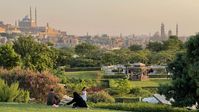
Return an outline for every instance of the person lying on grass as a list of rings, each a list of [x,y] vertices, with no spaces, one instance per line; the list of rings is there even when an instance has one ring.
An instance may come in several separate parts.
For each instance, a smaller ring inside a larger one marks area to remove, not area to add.
[[[73,104],[73,106],[71,107],[76,108],[80,107],[84,108],[88,108],[88,107],[86,103],[80,95],[76,92],[74,92],[73,95],[73,100],[67,103],[67,105]]]
[[[58,107],[58,105],[60,101],[60,100],[56,94],[55,95],[54,89],[50,89],[50,92],[48,93],[47,100],[47,105],[49,106]]]

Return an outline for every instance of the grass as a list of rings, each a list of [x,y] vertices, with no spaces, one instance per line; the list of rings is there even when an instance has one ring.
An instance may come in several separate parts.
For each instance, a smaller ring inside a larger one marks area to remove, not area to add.
[[[9,103],[0,103],[0,112],[123,112],[121,111],[112,110],[104,109],[74,109],[68,106],[67,107],[63,107],[55,108],[39,104],[19,104],[11,103],[13,104]]]
[[[80,71],[76,72],[65,72],[66,77],[70,78],[83,79],[95,79],[100,75],[100,71]]]
[[[171,83],[169,82],[172,80],[168,79],[148,79],[150,80],[142,81],[131,81],[133,87],[157,87],[161,84]]]

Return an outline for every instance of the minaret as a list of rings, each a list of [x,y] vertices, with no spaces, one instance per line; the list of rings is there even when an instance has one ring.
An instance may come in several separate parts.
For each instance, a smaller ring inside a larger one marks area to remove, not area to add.
[[[30,20],[32,23],[32,14],[31,5],[30,8]]]
[[[161,23],[161,39],[163,39],[164,40],[166,36],[165,31],[165,27],[163,23]]]
[[[177,38],[178,36],[179,30],[178,32],[179,28],[178,30],[178,24],[176,24],[176,34]]]
[[[35,24],[37,27],[37,9],[35,7]]]

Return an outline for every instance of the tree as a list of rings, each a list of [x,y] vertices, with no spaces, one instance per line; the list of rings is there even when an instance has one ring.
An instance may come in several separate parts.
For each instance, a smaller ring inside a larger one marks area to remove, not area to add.
[[[128,48],[132,51],[138,51],[143,50],[142,46],[137,44],[133,44],[135,45],[132,45]]]
[[[132,53],[131,57],[130,58],[130,62],[133,63],[139,63],[137,62],[148,64],[150,61],[151,56],[151,52],[147,50],[144,50],[140,51]]]
[[[21,61],[20,58],[20,57],[14,50],[12,46],[13,45],[7,44],[0,47],[0,66],[2,66],[6,68],[12,68],[16,66],[19,66]]]
[[[158,41],[154,42],[150,42],[146,45],[146,49],[147,49],[153,52],[158,52],[164,50],[163,44],[160,42],[156,42]]]
[[[112,65],[117,64],[117,58],[115,57],[117,57],[115,53],[111,52],[105,52],[104,54],[103,52],[102,60],[102,64],[107,65]]]
[[[174,61],[168,65],[168,70],[173,74],[172,81],[171,85],[163,85],[159,90],[160,93],[166,95],[167,98],[172,98],[176,101],[173,104],[177,106],[191,106],[197,102],[199,102],[199,74],[198,76],[199,70],[199,52],[198,48],[199,44],[199,34],[198,34],[195,36],[191,37],[187,43],[186,44],[186,52],[177,54],[177,55]]]
[[[167,63],[171,63],[169,62],[173,61],[174,57],[175,59],[175,53],[177,52],[167,51],[161,51],[157,53],[153,53],[152,57],[151,55],[151,61],[150,59],[151,63],[152,64],[163,65],[167,65]]]
[[[56,65],[57,67],[61,66],[65,66],[70,65],[70,61],[72,60],[72,55],[73,57],[74,53],[71,53],[73,52],[68,49],[56,49],[57,56],[58,56],[56,61]]]
[[[44,44],[37,42],[32,38],[34,37],[21,37],[17,39],[19,40],[14,41],[14,43],[13,47],[15,50],[21,57],[23,65],[21,65],[25,68],[29,68],[35,70],[41,71],[52,68],[54,67],[56,63],[56,59],[57,57],[54,49]]]
[[[166,41],[163,41],[164,50],[170,50],[177,51],[183,48],[183,42],[182,41],[177,38],[179,37],[173,36],[169,37],[170,38]]]
[[[75,51],[77,54],[78,55],[84,57],[89,57],[93,55],[93,51],[94,53],[97,49],[97,47],[93,45],[87,43],[83,43],[81,44],[80,44],[75,47]]]

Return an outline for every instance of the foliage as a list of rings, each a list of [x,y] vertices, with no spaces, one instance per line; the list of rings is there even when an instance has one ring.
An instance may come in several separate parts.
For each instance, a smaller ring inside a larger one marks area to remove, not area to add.
[[[72,72],[85,71],[100,71],[101,69],[101,67],[76,67],[74,68],[65,68],[65,71],[68,72]]]
[[[69,49],[65,49],[64,48],[60,49],[57,49],[55,50],[57,54],[55,55],[57,55],[56,64],[57,67],[61,66],[65,66],[70,65],[70,60],[71,62],[73,54]]]
[[[0,47],[0,66],[3,66],[5,68],[12,68],[20,65],[21,59],[20,61],[20,56],[15,52],[12,46],[13,45],[7,44]]]
[[[110,87],[114,92],[115,90],[116,94],[120,95],[124,95],[129,93],[131,88],[131,83],[126,79],[122,79],[118,80],[110,80]]]
[[[147,49],[153,52],[158,52],[164,50],[164,47],[162,43],[160,42],[156,42],[158,41],[154,42],[150,42],[146,45],[146,49]]]
[[[159,88],[159,92],[162,94],[166,95],[167,99],[172,98],[176,101],[173,104],[176,106],[191,106],[197,102],[198,102],[199,94],[198,83],[199,85],[198,74],[199,60],[198,56],[199,52],[198,48],[199,44],[199,34],[196,34],[198,35],[192,37],[187,41],[186,46],[186,52],[177,54],[176,58],[173,62],[168,65],[168,70],[173,74],[172,81],[171,85],[164,85]]]
[[[170,106],[157,104],[141,103],[96,103],[98,104],[93,104],[90,106],[98,108],[110,109],[121,110],[125,111],[146,112],[189,112],[191,111],[183,108],[174,108]]]
[[[41,72],[36,72],[29,70],[24,70],[17,68],[11,70],[1,69],[0,70],[0,77],[5,80],[8,84],[10,84],[14,82],[18,82],[19,84],[19,88],[21,88],[30,92],[30,97],[34,98],[38,101],[44,101],[46,100],[46,96],[51,88],[54,88],[56,91],[60,96],[63,95],[64,91],[63,88],[58,85],[59,79],[50,73],[46,71],[39,73]]]
[[[56,58],[55,50],[51,48],[44,44],[37,42],[32,38],[34,37],[21,37],[14,41],[13,49],[14,48],[16,52],[20,55],[23,63],[23,67],[39,71],[43,71],[49,69],[49,68],[53,68],[56,61],[57,56]]]
[[[126,74],[117,74],[113,75],[103,75],[103,78],[106,79],[126,79],[126,77],[127,79]]]
[[[141,45],[133,44],[135,45],[132,45],[128,48],[132,51],[138,51],[143,50],[142,45]]]
[[[90,79],[97,80],[101,79],[102,75],[100,71],[80,71],[76,72],[65,72],[65,77],[69,78],[72,79],[70,78],[81,79],[87,79],[85,80]]]
[[[6,84],[4,80],[0,79],[0,102],[14,102],[14,101],[18,102],[22,102],[27,103],[29,100],[29,93],[28,91],[20,90],[19,88],[19,84],[17,83],[13,83],[9,86],[7,83]]]
[[[93,45],[87,43],[84,43],[80,44],[75,47],[75,52],[80,56],[85,57],[89,57],[94,54],[91,53],[95,52],[96,49],[97,51],[97,47]]]
[[[151,95],[151,93],[147,90],[143,89],[140,87],[134,87],[130,90],[130,94],[131,94],[136,97],[147,97]]]
[[[166,65],[166,64],[171,62],[171,60],[172,62],[175,57],[176,52],[170,51],[161,51],[157,53],[154,53],[151,57],[151,63],[153,64],[162,65]]]
[[[88,80],[90,79],[85,80],[72,78],[72,79],[67,80],[66,84],[65,82],[65,87],[67,88],[68,92],[73,93],[74,91],[79,92],[81,92],[82,88],[85,87],[88,89],[94,87],[96,87],[98,83],[98,82],[94,80]]]
[[[135,103],[140,101],[140,97],[116,97],[115,100],[115,102],[120,103]]]
[[[95,63],[97,62],[91,59],[84,58],[80,57],[76,58],[74,58],[70,60],[70,65],[72,68],[75,67],[99,67],[98,63]]]
[[[88,100],[95,103],[102,102],[112,103],[115,102],[115,99],[106,92],[105,91],[101,91],[96,93],[95,93],[88,97]]]
[[[183,42],[182,41],[177,38],[179,37],[173,36],[169,37],[170,38],[166,41],[163,41],[164,50],[168,50],[177,51],[183,48]]]
[[[152,53],[148,50],[141,50],[143,51],[139,51],[132,54],[130,58],[130,63],[138,63],[139,62],[147,64],[150,62],[151,54]]]

